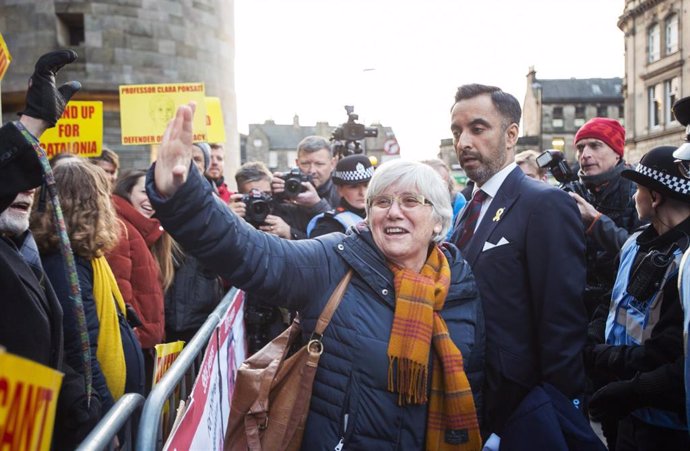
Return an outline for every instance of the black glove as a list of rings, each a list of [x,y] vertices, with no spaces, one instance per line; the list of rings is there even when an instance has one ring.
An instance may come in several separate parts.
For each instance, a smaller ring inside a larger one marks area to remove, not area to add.
[[[635,392],[635,385],[637,381],[637,377],[630,380],[613,382],[608,384],[594,393],[589,402],[589,413],[592,420],[599,422],[606,420],[619,420],[626,416],[638,407],[639,402]]]
[[[55,82],[56,73],[65,65],[74,62],[77,58],[77,53],[72,50],[59,50],[45,54],[39,58],[35,66],[35,70],[30,79],[26,97],[26,108],[20,114],[44,120],[53,128],[61,116],[67,103],[73,95],[82,87],[78,81],[67,82],[57,89]]]
[[[605,344],[598,344],[593,347],[592,351],[593,367],[599,370],[606,370],[617,373],[619,367],[622,348],[620,346]]]

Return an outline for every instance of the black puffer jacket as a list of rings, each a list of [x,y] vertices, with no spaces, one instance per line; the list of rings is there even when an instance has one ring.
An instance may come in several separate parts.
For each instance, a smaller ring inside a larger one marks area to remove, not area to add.
[[[629,235],[646,223],[639,220],[633,198],[636,188],[635,183],[620,176],[621,171],[631,168],[622,161],[609,173],[591,177],[580,175],[581,180],[590,194],[590,200],[595,209],[603,215],[588,229],[586,234],[587,284],[585,296],[585,301],[589,318],[592,318],[594,311],[598,305],[608,306],[608,302],[611,288],[615,279],[617,265],[616,260],[619,252]]]
[[[164,200],[156,193],[152,178],[153,168],[147,178],[147,192],[162,224],[182,246],[239,288],[261,295],[301,312],[305,333],[310,334],[332,291],[350,267],[354,270],[353,278],[324,335],[324,352],[316,375],[303,444],[304,450],[333,450],[343,437],[344,449],[391,450],[424,450],[427,405],[397,406],[397,395],[387,390],[388,357],[387,348],[393,319],[395,298],[392,274],[366,226],[352,231],[347,235],[335,233],[314,240],[288,241],[255,230],[227,209],[216,204],[196,171],[191,171],[187,181],[172,198]],[[454,246],[448,245],[443,249],[451,268],[451,287],[441,314],[448,326],[451,337],[463,354],[465,369],[473,389],[477,406],[481,406],[480,389],[482,385],[484,357],[484,332],[482,311],[474,279],[469,266]]]

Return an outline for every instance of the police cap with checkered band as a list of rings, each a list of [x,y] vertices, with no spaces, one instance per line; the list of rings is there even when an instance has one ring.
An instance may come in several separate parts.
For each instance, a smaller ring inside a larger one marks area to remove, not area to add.
[[[645,154],[635,168],[623,170],[621,175],[626,178],[653,191],[658,192],[663,195],[683,202],[690,203],[690,179],[684,177],[679,169],[673,154],[677,147],[669,146],[661,146],[654,148]]]
[[[355,154],[343,158],[338,161],[336,168],[332,176],[333,183],[337,185],[354,185],[369,181],[373,175],[374,169],[370,160],[367,156],[360,154]]]

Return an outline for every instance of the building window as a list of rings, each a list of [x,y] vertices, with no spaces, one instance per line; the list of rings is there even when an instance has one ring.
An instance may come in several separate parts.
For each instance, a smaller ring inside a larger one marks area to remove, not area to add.
[[[553,128],[563,128],[564,124],[563,115],[563,108],[561,107],[554,107],[552,113],[552,124]]]
[[[607,106],[597,106],[597,111],[596,116],[599,117],[608,117],[608,110]]]
[[[625,118],[624,107],[623,105],[619,105],[618,108],[618,120],[620,124],[624,127],[625,127]]]
[[[551,145],[552,149],[558,150],[562,152],[565,151],[565,139],[562,137],[554,137],[552,140]]]
[[[647,44],[648,62],[654,62],[660,58],[660,28],[658,23],[652,25],[647,32]]]
[[[84,45],[85,39],[84,14],[68,13],[63,14],[57,14],[57,34],[58,44],[63,47],[76,46]]]
[[[278,152],[276,151],[269,151],[268,154],[268,165],[270,169],[274,169],[278,167]]]
[[[648,125],[650,129],[660,126],[661,110],[661,106],[662,104],[660,96],[659,90],[656,85],[648,87]]]
[[[678,77],[672,79],[664,81],[664,120],[665,124],[669,124],[675,120],[672,110],[673,105],[678,98]]]
[[[585,122],[585,107],[583,106],[575,106],[575,111],[574,126],[577,128],[581,127]]]
[[[676,52],[678,49],[678,17],[675,13],[666,18],[665,23],[665,52],[667,55]]]

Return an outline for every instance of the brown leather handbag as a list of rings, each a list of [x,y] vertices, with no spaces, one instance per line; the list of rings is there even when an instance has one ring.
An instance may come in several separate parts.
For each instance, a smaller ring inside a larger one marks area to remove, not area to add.
[[[300,337],[302,330],[298,317],[283,333],[242,363],[237,372],[224,444],[224,451],[295,451],[300,449],[311,397],[313,383],[319,360],[323,350],[322,336],[347,287],[352,276],[351,268],[335,289],[320,316],[309,343],[287,358],[291,345]]]

